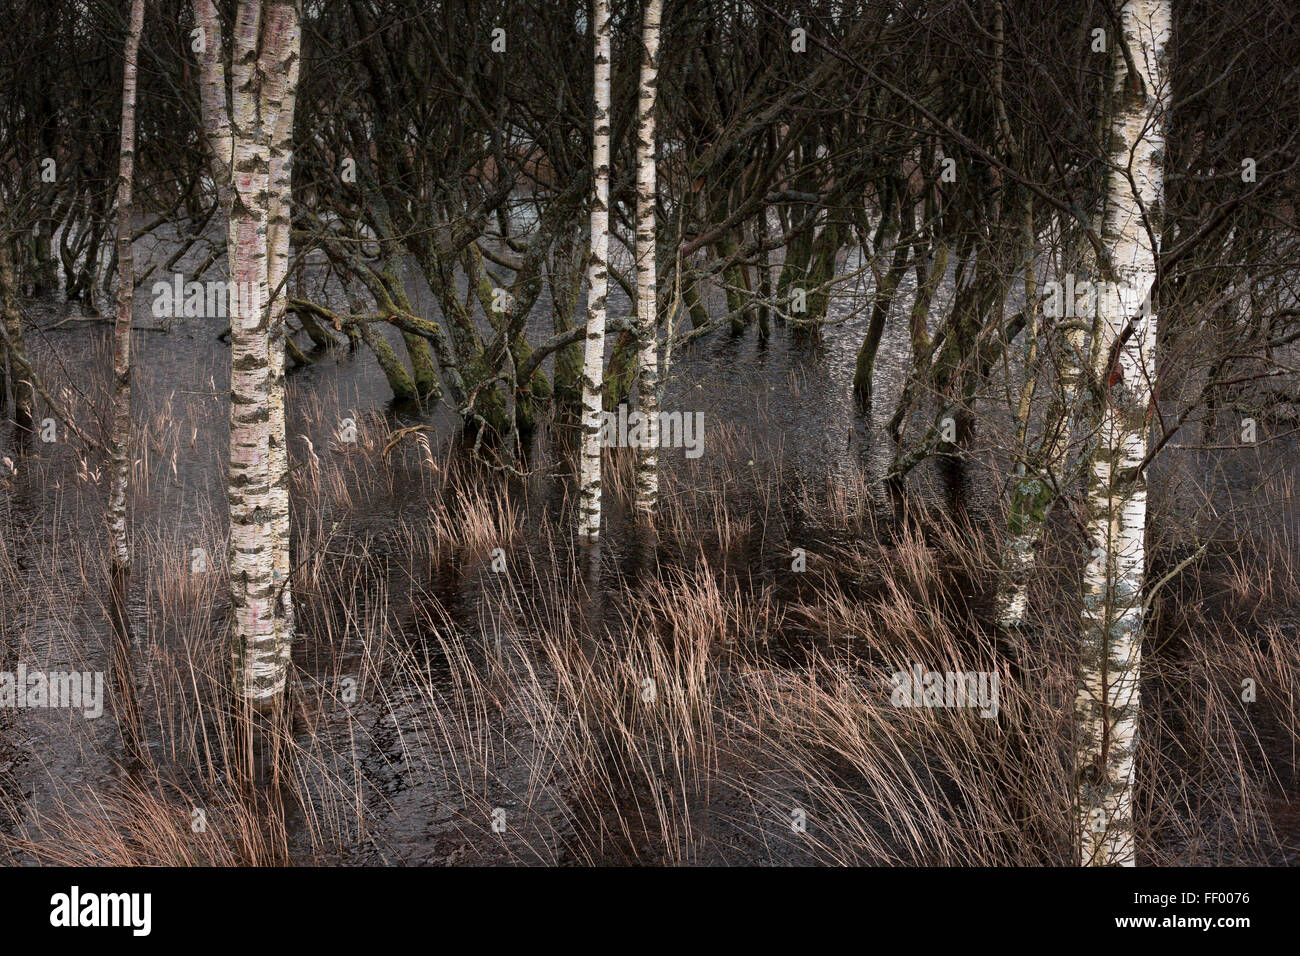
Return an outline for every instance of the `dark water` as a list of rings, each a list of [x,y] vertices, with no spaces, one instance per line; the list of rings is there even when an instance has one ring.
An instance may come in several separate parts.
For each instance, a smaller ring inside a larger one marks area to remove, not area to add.
[[[847,297],[836,305],[820,343],[794,343],[779,324],[768,342],[720,331],[673,355],[665,407],[705,413],[705,457],[727,454],[729,467],[763,469],[781,462],[783,495],[799,483],[823,487],[828,477],[862,468],[880,475],[895,451],[882,432],[909,366],[905,324],[909,285],[896,300],[877,364],[877,395],[870,428],[862,426],[850,397],[853,367],[868,316]],[[183,567],[196,546],[218,561],[223,551],[229,349],[217,337],[225,322],[215,318],[154,318],[147,284],[137,295],[134,409],[142,461],[133,507],[136,542],[158,540]],[[83,461],[74,441],[34,445],[0,506],[18,576],[0,597],[0,632],[8,648],[7,667],[21,657],[30,668],[107,670],[111,639],[98,574],[103,560],[102,495],[93,473],[101,465]],[[366,717],[368,739],[358,743],[352,723],[327,717],[317,731],[327,735],[341,775],[360,774],[374,830],[358,837],[351,861],[382,863],[460,862],[459,822],[468,814],[458,781],[438,772],[436,758],[410,760],[402,731],[431,721],[423,695],[399,682],[388,689],[384,709]],[[0,824],[16,833],[70,794],[108,787],[127,778],[113,719],[90,720],[56,711],[0,713],[0,792],[19,817]],[[434,425],[426,437],[436,457],[457,436],[451,412],[396,406],[373,356],[340,346],[289,374],[290,457],[295,464],[332,446],[340,419],[382,416],[394,426]],[[1155,535],[1197,517],[1198,501],[1259,501],[1258,482],[1279,468],[1296,473],[1293,444],[1243,452],[1169,451],[1152,474]],[[98,394],[108,379],[108,325],[67,321],[68,307],[48,301],[28,304],[28,350],[40,369],[74,402],[77,388]],[[994,520],[1001,491],[1003,420],[981,422],[982,453],[958,475],[927,465],[914,478],[914,495],[934,508],[964,508],[981,522]],[[416,487],[404,486],[340,512],[307,517],[316,530],[340,520],[339,555],[365,552],[382,564],[394,526],[402,515],[416,520],[431,506]],[[454,570],[433,574],[431,590],[453,624],[480,629],[496,626],[488,610],[501,584],[485,574]],[[530,460],[538,468],[524,499],[562,522],[565,480],[551,453],[552,435],[542,434]],[[1291,501],[1229,522],[1219,532],[1229,539],[1265,522],[1289,529],[1300,541],[1300,509]],[[632,548],[617,510],[612,511],[605,561],[616,566],[629,562]],[[531,811],[556,829],[565,827],[564,794],[537,796]],[[531,788],[523,762],[501,770],[502,804]],[[132,615],[143,632],[154,574],[146,571],[132,592]],[[289,824],[298,858],[312,858],[302,811],[293,807]],[[417,636],[432,627],[419,608],[395,607],[392,613]],[[545,291],[531,318],[534,342],[550,332],[550,301]],[[410,279],[416,311],[439,316],[427,290]],[[530,729],[522,723],[506,731],[505,746],[530,747]],[[337,289],[308,281],[307,295],[343,305]],[[139,646],[137,665],[145,668],[167,648]],[[436,662],[422,675],[443,690],[451,689]],[[170,253],[164,245],[138,256],[138,269]],[[626,314],[629,304],[616,289],[610,315]],[[164,730],[150,745],[163,758],[170,740]],[[878,487],[871,508],[886,512],[891,505]],[[720,452],[710,438],[727,430],[733,437]],[[1295,617],[1277,624],[1298,640]],[[1162,488],[1196,489],[1200,496],[1161,493]],[[221,595],[213,595],[213,621],[224,613]],[[401,353],[400,336],[376,327]],[[172,651],[178,651],[186,635],[171,633]],[[525,547],[542,554],[544,542],[528,539]],[[758,574],[771,555],[753,554]],[[1297,788],[1293,768],[1281,791]],[[51,594],[51,604],[24,597]],[[378,582],[358,573],[364,589]],[[683,467],[679,452],[666,467]],[[151,689],[141,691],[147,713]],[[1280,735],[1272,746],[1290,749]]]

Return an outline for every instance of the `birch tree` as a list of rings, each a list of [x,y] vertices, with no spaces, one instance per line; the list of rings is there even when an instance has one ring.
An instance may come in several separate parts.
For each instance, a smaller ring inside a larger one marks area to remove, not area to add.
[[[132,242],[133,188],[135,143],[135,114],[138,54],[144,14],[144,0],[132,0],[124,58],[119,170],[117,189],[117,258],[118,280],[114,337],[114,370],[112,408],[113,417],[110,450],[108,517],[111,551],[111,567],[115,604],[125,621],[125,602],[130,564],[130,552],[127,534],[127,506],[130,472],[131,401],[131,367],[130,352],[134,295],[134,264]]]
[[[268,285],[270,292],[268,330],[271,365],[269,423],[272,439],[269,450],[272,527],[274,536],[273,579],[276,583],[282,632],[281,639],[286,649],[291,646],[295,629],[294,607],[289,582],[291,567],[288,473],[289,469],[285,421],[285,374],[287,285],[292,217],[292,178],[293,136],[301,41],[300,18],[296,15],[286,29],[286,78],[270,148],[268,238]]]
[[[1023,625],[1028,608],[1028,585],[1049,513],[1067,479],[1066,467],[1085,359],[1086,336],[1079,322],[1066,319],[1060,327],[1061,350],[1056,363],[1057,381],[1042,433],[1036,445],[1019,465],[1011,486],[1007,532],[1001,555],[1001,572],[995,598],[995,607],[999,626],[1010,631]],[[1018,425],[1017,448],[1024,448],[1034,382],[1032,374],[1024,385],[1017,410]],[[1031,354],[1028,364],[1031,368],[1037,356]],[[1031,343],[1035,343],[1036,329],[1031,334]]]
[[[198,60],[199,64],[201,125],[208,163],[220,209],[229,217],[231,169],[233,144],[222,31],[214,0],[193,0],[193,11],[199,34]]]
[[[636,153],[637,175],[636,217],[638,376],[639,407],[643,417],[643,440],[639,451],[636,481],[635,509],[642,518],[653,519],[658,493],[658,455],[659,439],[658,396],[659,384],[657,322],[656,234],[657,166],[655,111],[657,101],[659,45],[662,0],[645,0],[642,40]]]
[[[292,131],[300,42],[300,13],[294,0],[244,0],[237,6],[230,46],[230,84],[227,98],[221,25],[211,0],[195,0],[195,18],[204,33],[204,48],[200,50],[201,104],[211,167],[219,201],[226,216],[228,268],[234,293],[230,303],[232,361],[228,495],[231,525],[229,561],[233,622],[232,653],[234,694],[242,704],[259,713],[271,713],[283,699],[293,634],[292,592],[289,581],[289,523],[283,377],[285,295],[284,280],[288,265]]]
[[[1157,322],[1154,310],[1146,307],[1156,275],[1156,218],[1162,201],[1164,129],[1168,100],[1166,47],[1171,33],[1170,0],[1126,0],[1119,15],[1122,29],[1112,88],[1108,176],[1102,238],[1111,273],[1097,298],[1099,340],[1095,344],[1097,387],[1103,393],[1097,444],[1089,462],[1086,521],[1090,554],[1083,580],[1081,679],[1075,705],[1077,807],[1081,862],[1085,865],[1135,865],[1132,793],[1139,713],[1139,686],[1144,597],[1146,492],[1143,464],[1156,370],[1155,357]]]
[[[603,376],[608,278],[611,66],[611,14],[609,0],[593,0],[592,28],[594,51],[593,89],[594,93],[593,133],[593,191],[590,218],[590,246],[586,335],[583,370],[582,429],[579,475],[579,533],[591,541],[600,535],[602,480],[601,415],[603,404]]]

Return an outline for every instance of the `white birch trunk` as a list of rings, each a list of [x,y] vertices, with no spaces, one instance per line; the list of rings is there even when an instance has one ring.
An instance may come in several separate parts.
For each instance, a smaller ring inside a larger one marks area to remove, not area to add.
[[[593,195],[590,222],[590,250],[586,336],[583,367],[582,430],[579,475],[579,534],[593,540],[599,537],[601,522],[601,468],[602,454],[600,435],[608,276],[609,212],[611,21],[609,0],[593,0],[594,86],[593,147]]]
[[[291,597],[288,579],[276,564],[287,564],[288,520],[287,495],[283,494],[285,442],[282,386],[273,344],[272,276],[287,263],[287,244],[278,266],[272,266],[272,149],[284,145],[280,119],[296,73],[299,39],[298,12],[293,0],[245,1],[238,6],[232,48],[231,127],[234,147],[227,237],[231,278],[237,293],[231,301],[231,437],[228,493],[231,523],[229,572],[232,592],[234,692],[239,700],[256,712],[272,712],[283,699],[293,630],[286,612]]]
[[[643,416],[643,442],[638,454],[635,503],[636,513],[648,521],[653,519],[657,504],[659,431],[658,408],[659,382],[657,332],[656,218],[657,167],[655,112],[657,100],[659,46],[662,0],[645,0],[642,40],[636,155],[637,171],[636,239],[638,370],[639,408]]]
[[[130,351],[132,328],[134,273],[132,233],[135,114],[138,52],[144,17],[144,0],[133,0],[130,11],[129,30],[125,45],[117,202],[117,249],[118,279],[114,336],[114,380],[112,402],[112,429],[110,443],[109,491],[107,513],[111,552],[111,568],[125,608],[125,579],[130,567],[130,552],[127,533],[127,506],[130,472],[131,405],[131,372]]]
[[[196,24],[204,33],[203,49],[198,55],[200,86],[200,99],[203,133],[207,151],[207,158],[212,174],[219,204],[228,217],[229,212],[231,167],[233,160],[233,138],[231,130],[221,23],[213,0],[193,0],[193,11]]]
[[[297,84],[300,61],[301,27],[295,16],[287,28],[285,42],[287,70],[270,150],[270,210],[268,229],[269,334],[272,372],[270,403],[270,468],[274,541],[273,578],[276,583],[282,618],[282,640],[287,647],[293,641],[295,614],[289,578],[291,570],[288,473],[289,469],[285,421],[285,357],[287,282],[291,243],[293,135]]]
[[[1082,865],[1135,865],[1132,795],[1135,753],[1138,741],[1140,655],[1143,632],[1142,605],[1144,591],[1146,492],[1144,475],[1137,470],[1146,453],[1148,423],[1155,375],[1156,315],[1141,307],[1155,280],[1156,252],[1152,240],[1162,196],[1163,127],[1169,95],[1166,49],[1171,30],[1170,0],[1126,0],[1121,11],[1123,34],[1136,76],[1123,56],[1117,57],[1110,136],[1110,166],[1103,240],[1117,284],[1098,297],[1099,341],[1094,344],[1099,382],[1105,393],[1096,450],[1091,458],[1087,494],[1088,561],[1083,582],[1081,679],[1075,707],[1077,810]],[[1113,348],[1117,351],[1113,367],[1106,359]],[[1131,335],[1120,341],[1132,322]]]

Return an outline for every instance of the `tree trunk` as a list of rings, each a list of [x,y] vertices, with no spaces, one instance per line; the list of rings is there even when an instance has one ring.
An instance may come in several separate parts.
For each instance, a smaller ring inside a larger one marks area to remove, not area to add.
[[[266,3],[244,2],[238,6],[232,47],[231,124],[234,146],[227,237],[231,278],[236,292],[231,301],[231,438],[228,494],[231,520],[230,575],[234,624],[233,659],[235,693],[240,702],[257,713],[272,713],[283,700],[292,634],[291,598],[285,557],[289,531],[285,469],[285,441],[282,386],[284,289],[275,289],[271,280],[282,273],[286,258],[273,266],[272,232],[287,258],[287,233],[281,238],[283,210],[279,208],[271,182],[273,149],[283,152],[291,133],[291,116],[286,130],[279,121],[286,106],[291,113],[299,43],[298,11],[292,0]],[[281,184],[287,183],[288,155],[282,156]]]
[[[1016,629],[1024,623],[1028,607],[1028,582],[1036,562],[1036,549],[1042,537],[1047,517],[1066,478],[1065,470],[1082,372],[1085,336],[1076,323],[1062,335],[1064,353],[1057,372],[1058,382],[1042,435],[1028,462],[1023,464],[1011,487],[1007,533],[1001,556],[1001,569],[995,603],[999,627],[1009,630]]]
[[[267,237],[269,310],[268,330],[271,365],[269,416],[269,461],[274,543],[273,579],[276,584],[281,626],[280,640],[286,649],[291,647],[295,629],[294,607],[289,579],[292,564],[289,513],[289,467],[285,418],[285,355],[288,332],[286,325],[292,208],[292,176],[293,136],[301,41],[299,17],[295,13],[286,23],[282,64],[272,64],[272,70],[286,69],[278,116],[273,124],[269,166],[270,206]]]
[[[1145,475],[1138,469],[1146,454],[1148,421],[1155,378],[1156,315],[1142,306],[1156,277],[1155,223],[1145,218],[1159,209],[1162,197],[1163,126],[1168,99],[1166,47],[1171,31],[1170,0],[1127,0],[1121,11],[1123,35],[1114,80],[1106,211],[1102,238],[1114,284],[1098,297],[1100,339],[1095,345],[1097,383],[1104,392],[1097,446],[1091,457],[1087,493],[1087,532],[1091,554],[1083,578],[1081,681],[1075,704],[1077,817],[1082,865],[1135,865],[1132,821],[1134,761],[1138,739],[1139,681],[1145,565],[1144,538],[1146,510]]]
[[[656,509],[658,492],[658,398],[659,386],[657,324],[657,285],[655,251],[656,236],[657,164],[655,121],[658,79],[658,53],[662,0],[646,0],[643,27],[643,56],[641,64],[636,158],[637,164],[636,248],[637,294],[637,333],[639,342],[638,385],[639,408],[643,416],[644,440],[638,454],[635,506],[637,514],[647,520],[652,520]]]
[[[600,435],[608,273],[608,202],[609,198],[611,17],[609,0],[594,0],[593,40],[594,44],[593,192],[590,222],[590,259],[588,267],[588,304],[583,376],[582,439],[579,479],[579,533],[592,541],[599,537],[601,522],[601,469],[602,453]]]
[[[580,230],[564,231],[555,243],[552,267],[547,271],[553,306],[553,331],[557,334],[571,331],[581,289],[583,260]],[[582,388],[583,350],[578,342],[555,351],[554,378],[555,417],[557,421],[571,426],[577,421],[580,413]]]
[[[233,155],[233,142],[228,103],[226,73],[220,20],[213,0],[193,0],[194,20],[204,34],[203,50],[199,53],[200,99],[203,133],[208,161],[212,172],[218,204],[229,215],[231,167]]]
[[[0,322],[3,322],[6,342],[5,353],[8,370],[8,384],[13,396],[12,418],[20,435],[30,434],[33,425],[34,387],[23,368],[21,351],[23,347],[22,326],[18,303],[18,278],[10,238],[4,227],[4,209],[0,205]],[[0,392],[4,391],[6,383],[0,380]]]
[[[871,408],[874,380],[874,364],[885,326],[899,286],[906,270],[909,244],[899,241],[890,268],[881,277],[882,281],[875,292],[873,305],[867,331],[857,357],[853,388],[855,398],[860,409],[867,410]],[[918,287],[918,297],[923,293]]]
[[[124,63],[119,176],[117,187],[117,237],[118,280],[114,337],[114,380],[112,402],[113,415],[110,454],[108,513],[114,598],[121,598],[124,613],[127,580],[130,567],[130,554],[127,532],[127,515],[130,469],[131,407],[131,375],[130,352],[132,328],[134,273],[132,234],[135,115],[138,52],[144,17],[144,0],[132,0]]]

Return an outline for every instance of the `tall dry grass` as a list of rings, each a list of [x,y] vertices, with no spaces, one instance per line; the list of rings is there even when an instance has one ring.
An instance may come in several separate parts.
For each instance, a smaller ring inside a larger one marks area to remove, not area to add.
[[[998,521],[928,508],[897,517],[883,510],[869,478],[852,470],[810,484],[757,437],[729,428],[707,458],[668,464],[657,536],[635,536],[620,517],[630,494],[629,455],[609,455],[610,538],[594,559],[572,541],[564,476],[505,477],[414,435],[390,449],[391,426],[378,416],[359,420],[356,443],[337,440],[332,414],[300,395],[293,472],[298,640],[291,714],[260,785],[249,785],[225,691],[228,659],[221,505],[164,484],[168,446],[198,426],[165,401],[152,408],[136,501],[170,494],[186,502],[185,521],[137,521],[129,675],[139,703],[141,747],[131,747],[112,712],[94,726],[74,715],[42,715],[39,732],[17,728],[33,748],[0,776],[40,785],[0,787],[0,856],[12,861],[67,864],[524,863],[1035,865],[1071,861],[1070,715],[1075,679],[1071,549],[1049,548],[1033,586],[1035,618],[1017,635],[998,635],[986,618],[998,563]],[[1282,525],[1179,575],[1156,612],[1145,669],[1138,827],[1144,864],[1253,863],[1283,858],[1290,849],[1300,651],[1284,609],[1300,606],[1293,542]],[[103,545],[94,535],[9,512],[11,529],[31,519],[32,535],[0,538],[6,660],[70,661],[94,670],[106,667]],[[1001,685],[996,719],[969,709],[901,708],[892,704],[890,675],[916,664],[929,671],[996,671]],[[100,502],[89,480],[54,505],[78,528],[95,527]],[[1260,689],[1256,703],[1242,703],[1240,681],[1251,677]],[[196,574],[192,554],[200,546],[212,565]],[[806,571],[791,570],[796,547],[806,552]],[[49,463],[47,475],[75,470],[71,461]]]

